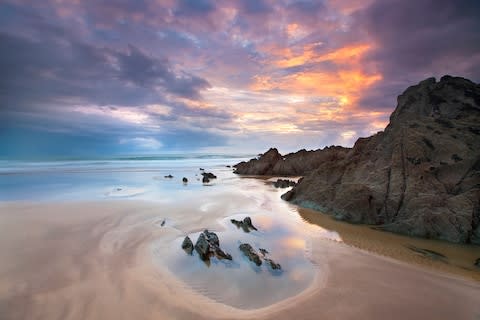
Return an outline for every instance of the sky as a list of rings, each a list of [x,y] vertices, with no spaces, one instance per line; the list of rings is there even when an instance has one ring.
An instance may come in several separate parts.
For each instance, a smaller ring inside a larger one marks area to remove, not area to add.
[[[192,0],[44,0],[40,1],[2,0],[0,4],[0,158],[181,153],[259,153],[274,145],[284,152],[335,145],[352,146],[355,140],[383,130],[396,104],[396,97],[409,86],[431,76],[441,77],[444,73],[480,81],[480,0],[322,0],[242,0],[234,1]]]

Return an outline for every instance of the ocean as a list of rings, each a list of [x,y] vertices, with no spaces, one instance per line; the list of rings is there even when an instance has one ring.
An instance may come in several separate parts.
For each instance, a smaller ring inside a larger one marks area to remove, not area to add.
[[[156,199],[161,195],[186,189],[181,178],[186,177],[189,181],[188,190],[202,188],[200,167],[222,176],[231,173],[232,169],[227,167],[254,157],[249,155],[175,154],[173,155],[143,156],[135,156],[89,159],[64,159],[41,161],[0,160],[0,201],[31,200],[39,201],[52,200],[95,200],[111,197],[136,197],[140,199]],[[173,175],[171,179],[163,178],[168,175]]]

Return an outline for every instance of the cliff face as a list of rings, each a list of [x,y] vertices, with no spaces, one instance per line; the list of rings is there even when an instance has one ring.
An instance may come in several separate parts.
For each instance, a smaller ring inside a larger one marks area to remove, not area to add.
[[[345,157],[338,161],[323,162],[294,188],[281,197],[303,207],[310,207],[333,215],[337,218],[351,222],[373,224],[383,229],[414,236],[443,239],[454,242],[470,242],[480,244],[480,85],[462,78],[445,76],[438,82],[431,78],[409,88],[399,97],[396,110],[392,113],[389,124],[384,131],[368,138],[359,139]]]
[[[350,149],[335,146],[313,151],[302,150],[282,156],[276,148],[271,148],[257,159],[253,159],[247,162],[242,162],[234,166],[236,174],[261,175],[294,176],[304,175],[319,167],[322,163],[343,160]]]

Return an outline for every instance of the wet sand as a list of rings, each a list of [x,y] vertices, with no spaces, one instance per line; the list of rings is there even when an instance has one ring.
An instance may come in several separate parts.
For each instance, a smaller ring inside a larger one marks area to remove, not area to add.
[[[364,225],[355,225],[335,220],[331,216],[309,209],[299,208],[298,211],[303,220],[307,222],[338,233],[343,242],[353,247],[365,250],[380,255],[393,258],[410,264],[414,264],[432,270],[459,276],[480,282],[480,269],[473,264],[480,256],[480,246],[449,243],[444,241],[415,238],[387,232],[376,230],[370,226]],[[444,255],[446,259],[441,258],[437,259],[425,256],[409,249],[412,245],[418,248],[431,250]]]
[[[153,263],[151,248],[152,242],[178,238],[182,232],[200,230],[206,227],[216,230],[222,229],[216,221],[224,215],[221,208],[209,210],[200,215],[193,215],[190,204],[166,207],[154,202],[118,200],[114,201],[50,203],[0,203],[0,319],[257,319],[478,319],[480,315],[480,284],[475,281],[410,265],[350,247],[347,233],[339,231],[347,244],[318,237],[311,238],[311,259],[326,266],[324,276],[316,279],[309,288],[295,296],[261,309],[243,310],[219,303],[192,289],[178,278],[167,268]],[[224,200],[233,205],[242,198]],[[166,227],[159,227],[158,222],[166,218]]]

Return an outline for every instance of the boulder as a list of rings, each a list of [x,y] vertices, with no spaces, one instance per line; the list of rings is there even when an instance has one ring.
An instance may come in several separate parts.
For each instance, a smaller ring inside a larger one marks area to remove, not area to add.
[[[183,177],[182,180],[183,183],[188,183],[188,179],[185,177]]]
[[[182,243],[182,248],[187,254],[192,255],[194,247],[193,243],[189,237],[187,236],[186,236]]]
[[[240,244],[239,248],[242,252],[249,260],[253,262],[258,266],[259,266],[263,263],[262,262],[259,255],[256,252],[250,244],[246,243],[241,243],[243,244]]]
[[[210,181],[211,180],[207,177],[205,175],[202,179],[202,183],[209,183]]]

